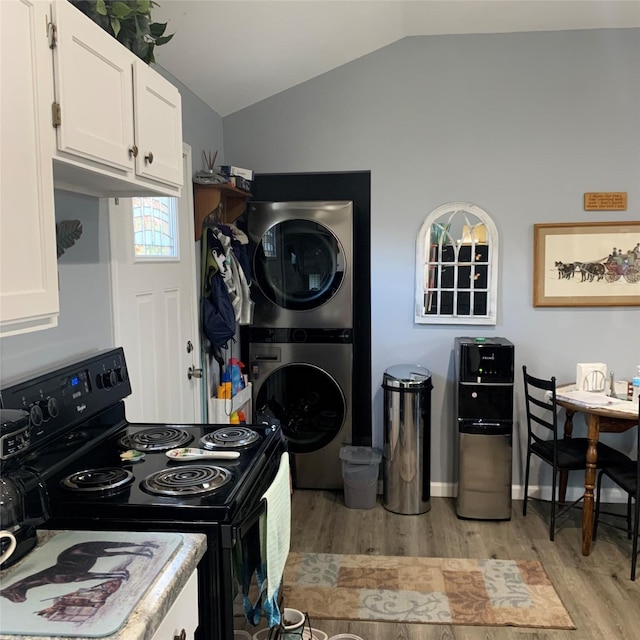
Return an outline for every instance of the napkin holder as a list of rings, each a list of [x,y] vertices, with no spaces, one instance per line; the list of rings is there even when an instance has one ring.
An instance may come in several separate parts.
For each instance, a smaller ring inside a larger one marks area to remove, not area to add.
[[[603,392],[607,389],[607,365],[604,363],[578,363],[576,373],[576,387],[578,391]]]

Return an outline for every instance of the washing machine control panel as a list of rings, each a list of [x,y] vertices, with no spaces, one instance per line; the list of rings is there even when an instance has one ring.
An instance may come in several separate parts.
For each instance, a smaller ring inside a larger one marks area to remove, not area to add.
[[[350,328],[328,329],[322,329],[314,328],[308,329],[298,328],[294,329],[276,328],[258,328],[252,327],[249,332],[250,343],[308,343],[331,344],[351,344],[353,341],[353,330]]]

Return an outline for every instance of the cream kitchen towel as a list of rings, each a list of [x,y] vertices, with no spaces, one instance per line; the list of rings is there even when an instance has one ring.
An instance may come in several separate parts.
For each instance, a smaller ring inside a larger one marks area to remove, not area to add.
[[[279,469],[273,482],[262,497],[266,502],[266,514],[262,516],[260,529],[261,535],[261,547],[263,551],[263,562],[266,566],[267,586],[266,591],[268,600],[271,601],[275,595],[280,585],[290,546],[291,518],[291,500],[289,476],[289,458],[288,453],[284,452],[281,458]]]

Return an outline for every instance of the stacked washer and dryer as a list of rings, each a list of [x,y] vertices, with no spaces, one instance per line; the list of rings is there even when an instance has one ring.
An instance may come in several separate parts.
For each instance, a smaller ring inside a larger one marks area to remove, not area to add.
[[[353,367],[353,204],[349,201],[308,201],[302,202],[250,202],[247,223],[252,265],[252,296],[255,303],[254,320],[248,331],[249,376],[252,382],[255,422],[278,420],[293,455],[294,483],[297,488],[341,488],[342,474],[339,452],[342,445],[351,442]]]

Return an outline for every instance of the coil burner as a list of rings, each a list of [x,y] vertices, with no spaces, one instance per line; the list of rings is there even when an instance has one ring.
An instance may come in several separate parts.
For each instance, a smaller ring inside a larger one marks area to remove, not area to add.
[[[184,430],[169,426],[160,426],[162,427],[151,428],[126,435],[119,439],[118,444],[126,449],[132,449],[144,452],[159,451],[163,451],[178,447],[182,447],[189,443],[193,440],[193,436]]]
[[[121,468],[113,467],[108,467],[104,468],[90,469],[74,473],[64,478],[60,483],[63,488],[77,492],[99,492],[110,493],[121,491],[132,483],[134,478],[133,474],[129,471]]]
[[[259,440],[260,436],[255,430],[242,426],[232,426],[220,429],[207,434],[200,439],[201,445],[207,449],[225,448],[230,449],[235,449],[247,447]]]
[[[232,474],[226,469],[214,466],[189,465],[176,468],[165,469],[154,473],[143,480],[141,484],[142,489],[153,494],[167,496],[191,496],[209,493],[217,491],[231,480]]]

